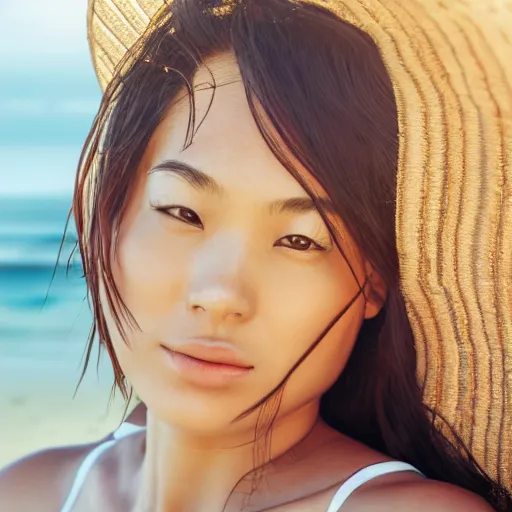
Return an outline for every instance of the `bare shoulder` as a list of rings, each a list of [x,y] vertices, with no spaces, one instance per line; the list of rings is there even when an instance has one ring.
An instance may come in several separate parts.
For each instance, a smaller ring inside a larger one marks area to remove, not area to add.
[[[12,463],[0,471],[0,501],[3,510],[15,510],[19,512],[32,512],[36,509],[40,512],[54,512],[60,509],[71,485],[77,469],[85,456],[96,444],[84,445],[49,449],[40,451],[26,456]]]
[[[381,512],[430,512],[434,510],[438,512],[493,512],[494,510],[488,502],[478,495],[453,485],[437,481],[420,478],[406,478],[402,480],[375,482],[372,486],[365,487],[353,495],[353,499],[348,499],[345,512],[358,511],[362,509],[377,510]]]
[[[364,510],[380,512],[493,512],[494,510],[489,503],[480,496],[454,485],[427,479],[415,472],[409,471],[402,471],[380,476],[369,481],[350,495],[346,502],[342,507],[343,512],[360,512]],[[332,498],[342,483],[346,481],[347,475],[354,474],[354,468],[361,468],[370,466],[377,463],[391,461],[388,457],[369,448],[353,440],[345,440],[340,436],[335,434],[328,446],[328,453],[325,460],[332,458],[350,463],[351,469],[340,472],[338,483],[327,491],[324,495]]]

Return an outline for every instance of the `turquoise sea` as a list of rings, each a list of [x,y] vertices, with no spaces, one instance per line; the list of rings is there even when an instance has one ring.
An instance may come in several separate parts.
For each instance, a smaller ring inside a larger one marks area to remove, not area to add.
[[[65,223],[71,200],[67,197],[0,197],[0,358],[11,358],[26,357],[29,349],[36,351],[41,360],[49,358],[54,360],[67,351],[69,343],[75,345],[86,339],[91,318],[86,298],[86,291],[78,252],[73,250],[77,238],[72,221],[69,230],[64,234]],[[58,260],[59,246],[63,240],[62,254]]]
[[[88,442],[99,439],[118,426],[125,405],[119,394],[113,404],[109,399],[114,379],[110,363],[104,351],[98,365],[96,344],[84,379],[77,389],[83,366],[83,358],[92,318],[86,296],[86,291],[79,254],[75,253],[68,266],[68,258],[73,253],[76,237],[73,223],[64,237],[64,230],[71,197],[0,197],[0,467],[24,455],[47,447]],[[64,239],[62,255],[57,259],[63,235]]]

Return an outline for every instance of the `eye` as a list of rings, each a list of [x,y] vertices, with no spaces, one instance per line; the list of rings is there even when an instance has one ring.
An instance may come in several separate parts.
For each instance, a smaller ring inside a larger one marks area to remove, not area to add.
[[[309,251],[325,251],[326,249],[311,239],[305,236],[301,235],[290,235],[280,239],[275,245],[283,246],[295,250],[304,252]]]
[[[190,225],[202,228],[203,225],[199,216],[192,210],[188,208],[181,206],[168,206],[164,207],[155,207],[156,210],[165,214],[171,217]]]

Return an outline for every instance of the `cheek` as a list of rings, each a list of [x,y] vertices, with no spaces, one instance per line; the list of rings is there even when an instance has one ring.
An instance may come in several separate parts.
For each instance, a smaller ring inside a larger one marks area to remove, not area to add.
[[[271,339],[277,340],[287,340],[285,351],[295,356],[299,348],[306,350],[324,331],[327,327],[347,306],[357,293],[356,281],[346,264],[339,258],[333,257],[331,261],[327,260],[318,264],[297,266],[290,264],[274,268],[274,280],[263,279],[274,284],[265,289],[266,295],[262,301],[268,324],[276,329]],[[342,317],[331,331],[330,337],[335,332],[340,335],[339,329],[349,328],[349,324],[358,323],[363,316],[359,298]],[[271,273],[266,271],[267,276]]]
[[[162,316],[169,312],[169,308],[180,301],[184,293],[184,284],[189,260],[187,256],[189,252],[177,236],[171,243],[170,238],[163,230],[157,214],[151,211],[141,211],[122,232],[119,241],[117,259],[113,265],[114,277],[124,301],[137,320],[143,323]]]
[[[283,268],[279,274],[279,281],[275,281],[270,300],[265,302],[273,309],[267,311],[267,323],[272,331],[266,338],[275,342],[274,347],[267,347],[268,354],[273,354],[273,364],[280,367],[280,372],[282,376],[293,366],[330,324],[351,301],[357,293],[357,287],[353,276],[343,263],[327,262],[325,266],[288,275]],[[289,406],[293,404],[298,405],[320,397],[336,380],[343,369],[351,353],[364,317],[364,299],[360,296],[335,324],[291,376],[286,386],[285,399]]]
[[[319,400],[324,393],[334,384],[345,367],[355,344],[362,321],[361,307],[356,303],[319,343],[292,375],[286,385],[283,400],[283,413],[297,408],[308,403]]]

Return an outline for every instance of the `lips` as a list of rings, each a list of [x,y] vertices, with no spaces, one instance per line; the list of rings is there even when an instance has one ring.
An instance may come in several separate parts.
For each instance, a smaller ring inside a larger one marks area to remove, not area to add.
[[[199,361],[215,364],[230,366],[236,368],[249,369],[253,368],[237,351],[232,345],[222,340],[204,339],[200,340],[196,340],[178,344],[163,344],[162,347],[170,351],[190,357]]]

